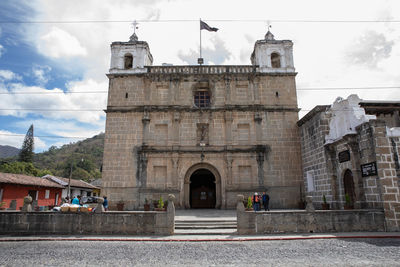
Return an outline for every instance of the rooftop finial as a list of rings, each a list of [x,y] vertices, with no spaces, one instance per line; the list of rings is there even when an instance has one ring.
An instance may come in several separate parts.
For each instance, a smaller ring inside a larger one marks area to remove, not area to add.
[[[136,29],[138,29],[138,26],[136,25],[140,24],[135,20],[134,21],[132,24],[134,29],[134,33],[130,36],[129,42],[134,42],[138,41],[138,36],[136,34]]]
[[[270,21],[267,21],[267,28],[268,30],[265,36],[265,40],[275,40],[274,37],[274,35],[270,32],[270,28],[272,28],[272,24],[271,26]]]

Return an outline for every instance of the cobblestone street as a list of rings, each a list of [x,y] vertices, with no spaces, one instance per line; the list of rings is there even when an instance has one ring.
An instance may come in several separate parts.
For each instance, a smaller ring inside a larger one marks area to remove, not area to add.
[[[6,266],[123,266],[131,265],[144,266],[211,266],[215,265],[244,266],[254,265],[287,266],[380,266],[400,266],[400,239],[345,239],[311,240],[233,242],[116,242],[104,241],[100,242],[78,241],[60,241],[0,242],[0,266]]]

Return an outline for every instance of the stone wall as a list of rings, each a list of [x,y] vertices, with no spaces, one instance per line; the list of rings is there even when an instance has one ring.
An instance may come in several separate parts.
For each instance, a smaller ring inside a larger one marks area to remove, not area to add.
[[[333,176],[332,173],[331,164],[329,160],[329,152],[325,148],[325,137],[329,132],[329,114],[326,113],[328,106],[318,106],[309,113],[307,118],[305,117],[298,123],[301,139],[301,149],[304,185],[304,195],[308,195],[312,196],[316,207],[320,207],[322,202],[323,194],[329,203],[334,203],[332,183]]]
[[[339,232],[354,232],[361,231],[365,232],[372,231],[385,231],[385,219],[384,212],[380,210],[332,210],[328,211],[317,211],[313,212],[301,211],[277,211],[265,212],[243,211],[238,211],[238,218],[237,222],[238,228],[238,234],[262,234],[285,233],[316,233]]]
[[[172,235],[174,232],[174,212],[116,212],[94,213],[76,213],[36,212],[0,211],[0,234],[3,235],[95,235],[141,235],[145,234],[152,235]]]

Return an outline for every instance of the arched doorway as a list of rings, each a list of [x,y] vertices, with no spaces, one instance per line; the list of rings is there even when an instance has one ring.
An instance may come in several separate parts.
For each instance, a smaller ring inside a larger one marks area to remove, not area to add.
[[[212,172],[206,169],[197,169],[190,177],[190,200],[189,198],[191,208],[216,208],[216,188],[215,177]]]
[[[196,188],[201,188],[202,185],[206,187],[210,185],[212,180],[213,181],[210,191],[214,192],[214,196],[215,200],[214,205],[210,208],[215,208],[220,209],[222,201],[221,186],[221,177],[219,172],[217,168],[212,165],[208,163],[203,162],[192,165],[186,172],[184,180],[184,193],[182,196],[182,202],[185,208],[192,208],[192,193]],[[196,177],[206,177],[201,179]],[[203,199],[204,197],[204,192],[203,194]],[[199,191],[202,192],[206,191]]]
[[[345,196],[348,195],[350,199],[350,206],[354,206],[355,200],[355,194],[353,176],[351,170],[347,169],[344,174],[343,178],[344,190]]]

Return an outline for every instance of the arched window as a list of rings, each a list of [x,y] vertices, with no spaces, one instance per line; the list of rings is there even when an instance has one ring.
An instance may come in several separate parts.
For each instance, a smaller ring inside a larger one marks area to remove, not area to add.
[[[271,54],[271,62],[272,68],[279,68],[281,67],[280,56],[279,54],[274,52],[274,53]]]
[[[197,90],[194,95],[194,103],[196,107],[201,107],[199,108],[205,107],[209,107],[210,105],[210,94],[208,90]]]
[[[131,54],[126,54],[124,57],[124,68],[127,69],[131,69],[133,65],[133,58]]]

